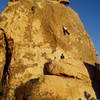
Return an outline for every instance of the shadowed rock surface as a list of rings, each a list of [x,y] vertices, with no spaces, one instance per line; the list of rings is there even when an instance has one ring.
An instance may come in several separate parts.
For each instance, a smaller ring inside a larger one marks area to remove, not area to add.
[[[63,3],[57,2],[53,0],[16,0],[13,2],[9,2],[7,6],[0,16],[0,79],[1,83],[0,89],[2,90],[3,94],[2,100],[82,100],[80,99],[86,100],[89,95],[89,99],[93,99],[99,98],[100,93],[98,89],[100,80],[99,75],[100,77],[99,62],[97,58],[97,53],[92,42],[81,21],[77,13],[73,11],[70,7],[66,7]]]

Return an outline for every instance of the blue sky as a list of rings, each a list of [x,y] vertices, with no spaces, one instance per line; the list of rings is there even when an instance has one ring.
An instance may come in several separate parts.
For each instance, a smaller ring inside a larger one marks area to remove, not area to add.
[[[98,51],[99,57],[99,62],[100,60],[100,45],[99,47],[100,43],[99,45],[100,41],[100,0],[71,0],[71,2],[69,6],[73,8],[79,15],[81,19],[84,24],[86,29],[93,41],[96,49]],[[0,0],[0,12],[3,10],[9,0]]]

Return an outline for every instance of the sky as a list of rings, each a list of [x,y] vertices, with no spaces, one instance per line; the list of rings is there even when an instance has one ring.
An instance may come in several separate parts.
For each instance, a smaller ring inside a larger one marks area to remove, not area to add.
[[[90,36],[94,43],[94,45],[97,51],[99,56],[98,57],[100,62],[100,45],[99,47],[100,43],[99,45],[100,41],[100,0],[71,0],[71,3],[68,5],[72,8],[79,14],[80,18],[84,24],[85,27],[87,32],[88,32]],[[2,12],[2,11],[5,7],[7,4],[7,2],[10,0],[0,0],[0,12]]]

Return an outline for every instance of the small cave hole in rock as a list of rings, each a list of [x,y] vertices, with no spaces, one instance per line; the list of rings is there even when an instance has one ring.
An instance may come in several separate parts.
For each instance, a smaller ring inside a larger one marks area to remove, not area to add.
[[[51,63],[52,62],[46,62],[44,65],[44,70],[43,68],[44,74],[45,75],[52,75],[48,72],[48,68]]]
[[[63,54],[61,54],[60,58],[63,59],[65,58]]]
[[[32,6],[31,9],[34,14],[35,11],[35,6]]]
[[[63,31],[64,35],[68,35],[66,34],[70,35],[70,33],[68,31],[67,27],[63,27]]]

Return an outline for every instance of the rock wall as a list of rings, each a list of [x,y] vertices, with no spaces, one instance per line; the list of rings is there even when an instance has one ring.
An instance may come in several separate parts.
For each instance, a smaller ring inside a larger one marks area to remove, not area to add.
[[[2,84],[1,89],[2,87],[3,95],[2,100],[86,100],[99,98],[99,94],[98,94],[94,85],[95,81],[96,80],[100,81],[99,77],[99,73],[97,65],[99,66],[99,62],[97,58],[97,53],[92,42],[81,21],[77,13],[73,11],[70,7],[68,7],[57,1],[51,0],[16,0],[12,2],[9,2],[7,6],[0,16],[0,79]],[[97,74],[98,71],[98,76]]]

